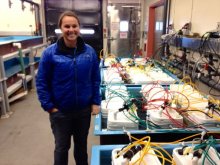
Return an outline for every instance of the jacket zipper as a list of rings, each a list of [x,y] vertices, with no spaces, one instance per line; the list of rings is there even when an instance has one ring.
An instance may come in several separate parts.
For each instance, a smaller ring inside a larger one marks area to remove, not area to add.
[[[75,82],[76,96],[76,111],[78,107],[78,97],[77,84],[77,70],[76,59],[76,55],[80,53],[84,52],[86,51],[77,52],[76,54],[76,51],[77,47],[74,52],[74,56],[73,60],[74,62],[75,76]]]
[[[74,60],[73,58],[74,63],[75,75],[75,83],[76,97],[76,110],[78,107],[78,98],[77,85],[77,68],[76,64],[75,55],[74,56]]]

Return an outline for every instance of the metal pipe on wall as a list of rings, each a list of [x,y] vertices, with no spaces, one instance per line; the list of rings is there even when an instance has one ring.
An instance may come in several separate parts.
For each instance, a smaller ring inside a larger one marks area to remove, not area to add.
[[[207,77],[203,76],[202,76],[198,78],[200,81],[209,86],[212,87],[217,90],[220,91],[220,84],[217,84],[219,83]]]
[[[164,0],[164,7],[163,22],[163,26],[162,35],[165,34],[166,34],[167,20],[167,16],[168,6],[168,2],[169,4],[168,0]],[[162,52],[165,52],[165,45],[163,42],[163,45],[161,49],[161,57],[164,53]],[[170,11],[170,8],[169,9]]]
[[[168,13],[167,26],[169,26],[170,20],[170,14],[171,4],[171,0],[168,0],[169,5],[168,9]],[[169,30],[167,27],[167,32],[166,32],[168,35]]]
[[[167,21],[167,17],[168,5],[168,0],[164,0],[164,8],[163,21],[163,29],[162,34],[166,34]]]
[[[204,76],[200,76],[199,78],[198,74],[198,72],[195,77],[200,81],[204,83],[204,84],[214,88],[215,89],[219,91],[220,91],[220,83],[219,85],[216,81]],[[178,70],[183,70],[183,67],[181,65],[177,65],[176,68],[180,69]],[[191,70],[187,70],[187,72],[186,73],[190,75],[192,74],[192,71]]]
[[[32,5],[36,6],[37,9],[35,10],[36,14],[35,12],[36,26],[36,30],[37,36],[41,36],[42,34],[41,30],[40,15],[40,10],[39,12],[40,9],[39,4],[36,3],[28,0],[21,0],[22,2],[26,2]]]

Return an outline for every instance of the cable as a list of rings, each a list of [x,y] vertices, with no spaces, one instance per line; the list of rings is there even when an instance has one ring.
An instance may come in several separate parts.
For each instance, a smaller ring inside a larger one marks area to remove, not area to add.
[[[209,95],[215,96],[216,97],[220,97],[220,95],[216,95],[211,93],[211,92],[215,85],[217,85],[220,81],[220,75],[218,81],[216,81],[216,83],[211,87],[209,91]]]
[[[181,112],[200,112],[204,114],[210,118],[214,118],[211,116],[210,116],[206,113],[202,111],[198,110],[185,110]]]
[[[167,69],[167,66],[170,61],[173,57],[179,50],[180,49],[176,49],[176,51],[175,51],[171,54],[169,58],[165,63],[164,67],[162,68]]]

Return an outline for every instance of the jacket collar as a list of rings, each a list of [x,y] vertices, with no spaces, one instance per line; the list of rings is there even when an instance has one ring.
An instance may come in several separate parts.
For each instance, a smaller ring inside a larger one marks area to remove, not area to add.
[[[70,52],[71,48],[67,47],[65,44],[63,37],[62,37],[58,39],[56,43],[56,54],[73,54],[71,53]],[[85,44],[85,43],[81,37],[79,35],[77,38],[77,48],[76,53],[79,52],[80,52],[86,49]]]

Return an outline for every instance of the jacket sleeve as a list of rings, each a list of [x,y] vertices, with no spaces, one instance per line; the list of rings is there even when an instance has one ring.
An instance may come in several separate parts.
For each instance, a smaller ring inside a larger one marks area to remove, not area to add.
[[[51,57],[51,53],[50,51],[46,49],[42,54],[41,57],[38,69],[38,73],[36,79],[36,83],[38,98],[41,103],[41,107],[46,111],[49,110],[54,107],[54,105],[52,101],[51,86],[52,68]]]
[[[92,82],[92,86],[93,92],[92,90],[93,94],[92,99],[92,104],[99,105],[101,104],[101,96],[99,88],[101,81],[100,72],[99,68],[98,59],[96,54],[94,50],[93,58],[94,64],[93,63],[92,74],[92,79],[91,77]]]

